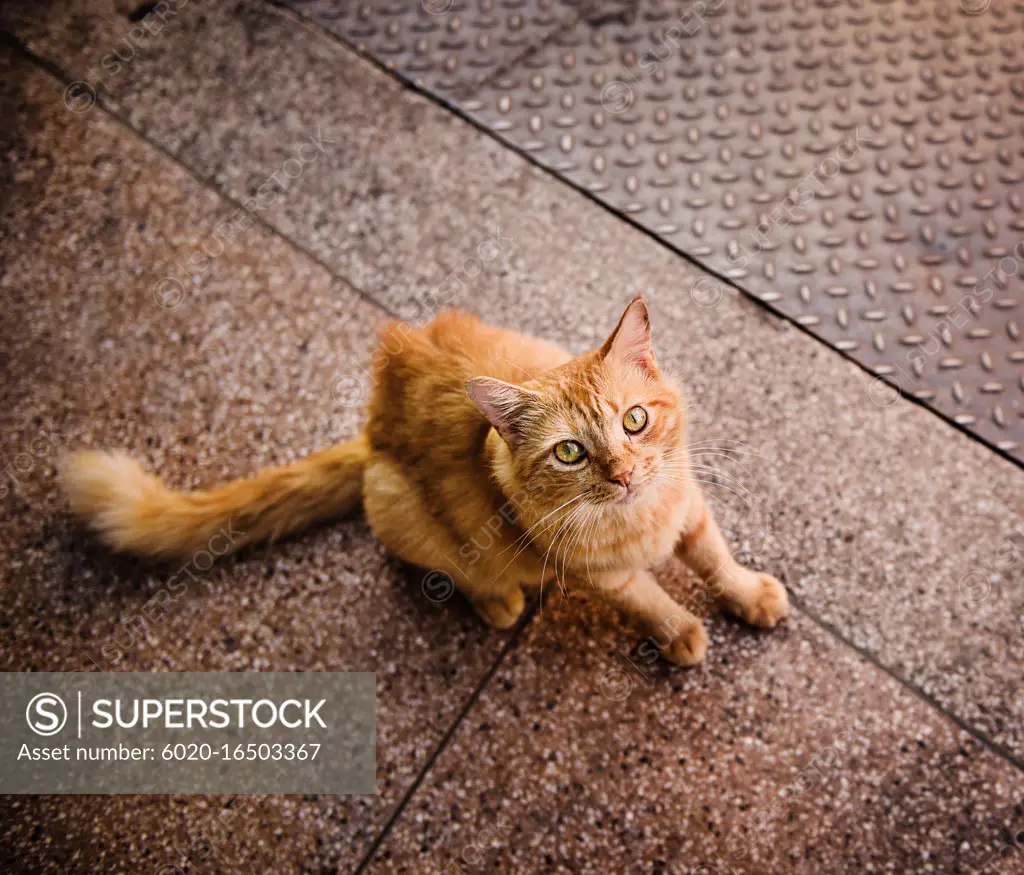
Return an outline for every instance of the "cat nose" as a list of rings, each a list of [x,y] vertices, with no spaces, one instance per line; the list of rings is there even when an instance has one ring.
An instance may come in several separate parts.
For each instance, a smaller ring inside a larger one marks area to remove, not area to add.
[[[609,481],[617,483],[627,488],[629,487],[631,478],[632,470],[619,472],[611,472],[609,476]]]

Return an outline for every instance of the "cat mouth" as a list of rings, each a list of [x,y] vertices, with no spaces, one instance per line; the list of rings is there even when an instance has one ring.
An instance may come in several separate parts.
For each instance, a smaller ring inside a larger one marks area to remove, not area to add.
[[[635,502],[643,490],[643,484],[633,482],[626,486],[619,485],[617,494],[611,501],[623,504],[629,504]]]

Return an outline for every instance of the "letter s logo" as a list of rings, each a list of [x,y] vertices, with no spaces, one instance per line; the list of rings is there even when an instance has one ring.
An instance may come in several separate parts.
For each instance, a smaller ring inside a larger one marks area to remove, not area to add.
[[[53,736],[62,730],[67,720],[67,709],[62,699],[53,693],[44,692],[36,695],[30,701],[26,709],[26,720],[29,726],[36,734],[46,737]]]

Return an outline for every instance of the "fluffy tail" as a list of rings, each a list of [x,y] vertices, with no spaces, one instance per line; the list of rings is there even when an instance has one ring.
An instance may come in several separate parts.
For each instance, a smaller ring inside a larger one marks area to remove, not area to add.
[[[169,490],[160,479],[145,472],[139,464],[123,453],[80,451],[70,456],[61,474],[73,512],[87,522],[107,545],[119,551],[155,558],[185,557],[201,550],[215,550],[218,556],[261,539],[274,539],[352,509],[360,500],[369,446],[364,435],[283,467],[263,471],[250,479],[237,481],[206,491],[186,493]]]

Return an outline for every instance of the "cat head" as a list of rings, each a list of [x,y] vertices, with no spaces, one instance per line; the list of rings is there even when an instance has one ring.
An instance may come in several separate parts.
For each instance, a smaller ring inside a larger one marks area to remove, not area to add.
[[[487,377],[471,379],[467,385],[468,394],[508,446],[516,478],[533,492],[545,495],[546,503],[577,499],[578,503],[623,510],[631,505],[655,501],[666,488],[679,481],[685,430],[685,408],[676,387],[659,372],[652,344],[649,310],[639,295],[628,305],[615,330],[601,347],[576,358],[534,380],[518,385]]]

